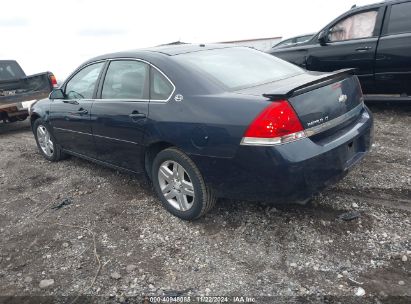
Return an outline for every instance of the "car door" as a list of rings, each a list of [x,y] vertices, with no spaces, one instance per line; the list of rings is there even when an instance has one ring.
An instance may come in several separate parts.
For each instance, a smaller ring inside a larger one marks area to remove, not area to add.
[[[354,12],[341,18],[323,31],[324,42],[315,47],[309,48],[306,61],[306,66],[308,70],[321,71],[332,71],[347,68],[356,68],[356,72],[365,91],[372,91],[374,84],[374,66],[375,54],[381,27],[385,7],[381,7],[358,12]]]
[[[98,159],[107,163],[136,172],[143,172],[143,167],[142,160],[144,133],[148,115],[149,99],[149,64],[140,60],[124,59],[118,60],[110,60],[99,87],[98,98],[93,105],[91,113],[92,129],[96,146],[97,154]]]
[[[388,8],[381,37],[379,43],[377,51],[376,60],[375,74],[377,93],[383,93],[404,94],[411,95],[411,2],[406,2],[393,4]]]
[[[82,68],[71,77],[63,86],[64,98],[51,100],[50,113],[50,124],[52,125],[54,134],[58,142],[64,149],[91,157],[95,157],[95,149],[91,126],[90,118],[91,108],[93,103],[96,90],[96,85],[105,62],[99,62],[90,64]]]

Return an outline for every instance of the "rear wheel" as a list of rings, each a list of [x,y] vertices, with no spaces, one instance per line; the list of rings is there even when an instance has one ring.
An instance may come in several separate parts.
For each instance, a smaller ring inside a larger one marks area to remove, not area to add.
[[[211,189],[207,187],[200,172],[192,160],[184,153],[178,149],[174,148],[168,148],[158,153],[153,162],[152,173],[153,184],[156,191],[161,200],[163,205],[169,212],[178,217],[185,220],[191,220],[199,218],[209,211],[215,204],[216,200]]]
[[[41,119],[37,119],[33,124],[33,128],[34,134],[38,148],[40,152],[47,160],[52,161],[58,161],[65,158],[65,155],[57,144],[53,136],[46,125]]]

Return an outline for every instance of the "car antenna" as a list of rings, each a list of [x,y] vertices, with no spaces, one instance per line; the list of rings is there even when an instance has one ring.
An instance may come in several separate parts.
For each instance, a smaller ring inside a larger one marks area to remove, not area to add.
[[[353,5],[352,5],[351,9],[353,9],[357,7],[357,5],[355,4]]]

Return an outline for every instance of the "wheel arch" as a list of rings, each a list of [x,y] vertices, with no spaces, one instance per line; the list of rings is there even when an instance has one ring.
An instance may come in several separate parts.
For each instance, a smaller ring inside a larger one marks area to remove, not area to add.
[[[35,112],[30,115],[30,120],[31,128],[33,129],[34,122],[38,119],[42,117],[37,113]]]
[[[154,143],[153,143],[148,146],[145,148],[144,159],[144,164],[145,172],[150,180],[152,179],[152,178],[151,174],[153,161],[157,154],[162,151],[166,149],[171,147],[175,147],[175,145],[165,141],[159,141]]]

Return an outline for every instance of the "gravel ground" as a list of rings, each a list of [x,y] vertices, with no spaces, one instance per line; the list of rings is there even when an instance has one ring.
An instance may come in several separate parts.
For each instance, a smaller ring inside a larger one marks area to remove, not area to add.
[[[0,295],[12,302],[15,296],[28,296],[29,302],[36,296],[73,297],[81,295],[95,296],[98,301],[129,302],[144,295],[189,296],[243,296],[256,297],[255,301],[269,303],[294,299],[320,301],[332,299],[345,303],[357,301],[375,303],[411,302],[411,239],[411,110],[406,107],[372,107],[375,117],[375,142],[372,152],[344,180],[317,196],[307,206],[291,205],[274,205],[264,202],[253,203],[223,200],[204,218],[194,222],[184,222],[168,214],[161,206],[150,187],[143,178],[120,173],[74,157],[58,163],[49,163],[40,156],[27,123],[0,125]],[[341,220],[338,216],[350,211],[359,211],[360,217],[350,221]],[[53,208],[63,202],[67,203],[60,208]],[[264,299],[259,296],[272,296]]]

